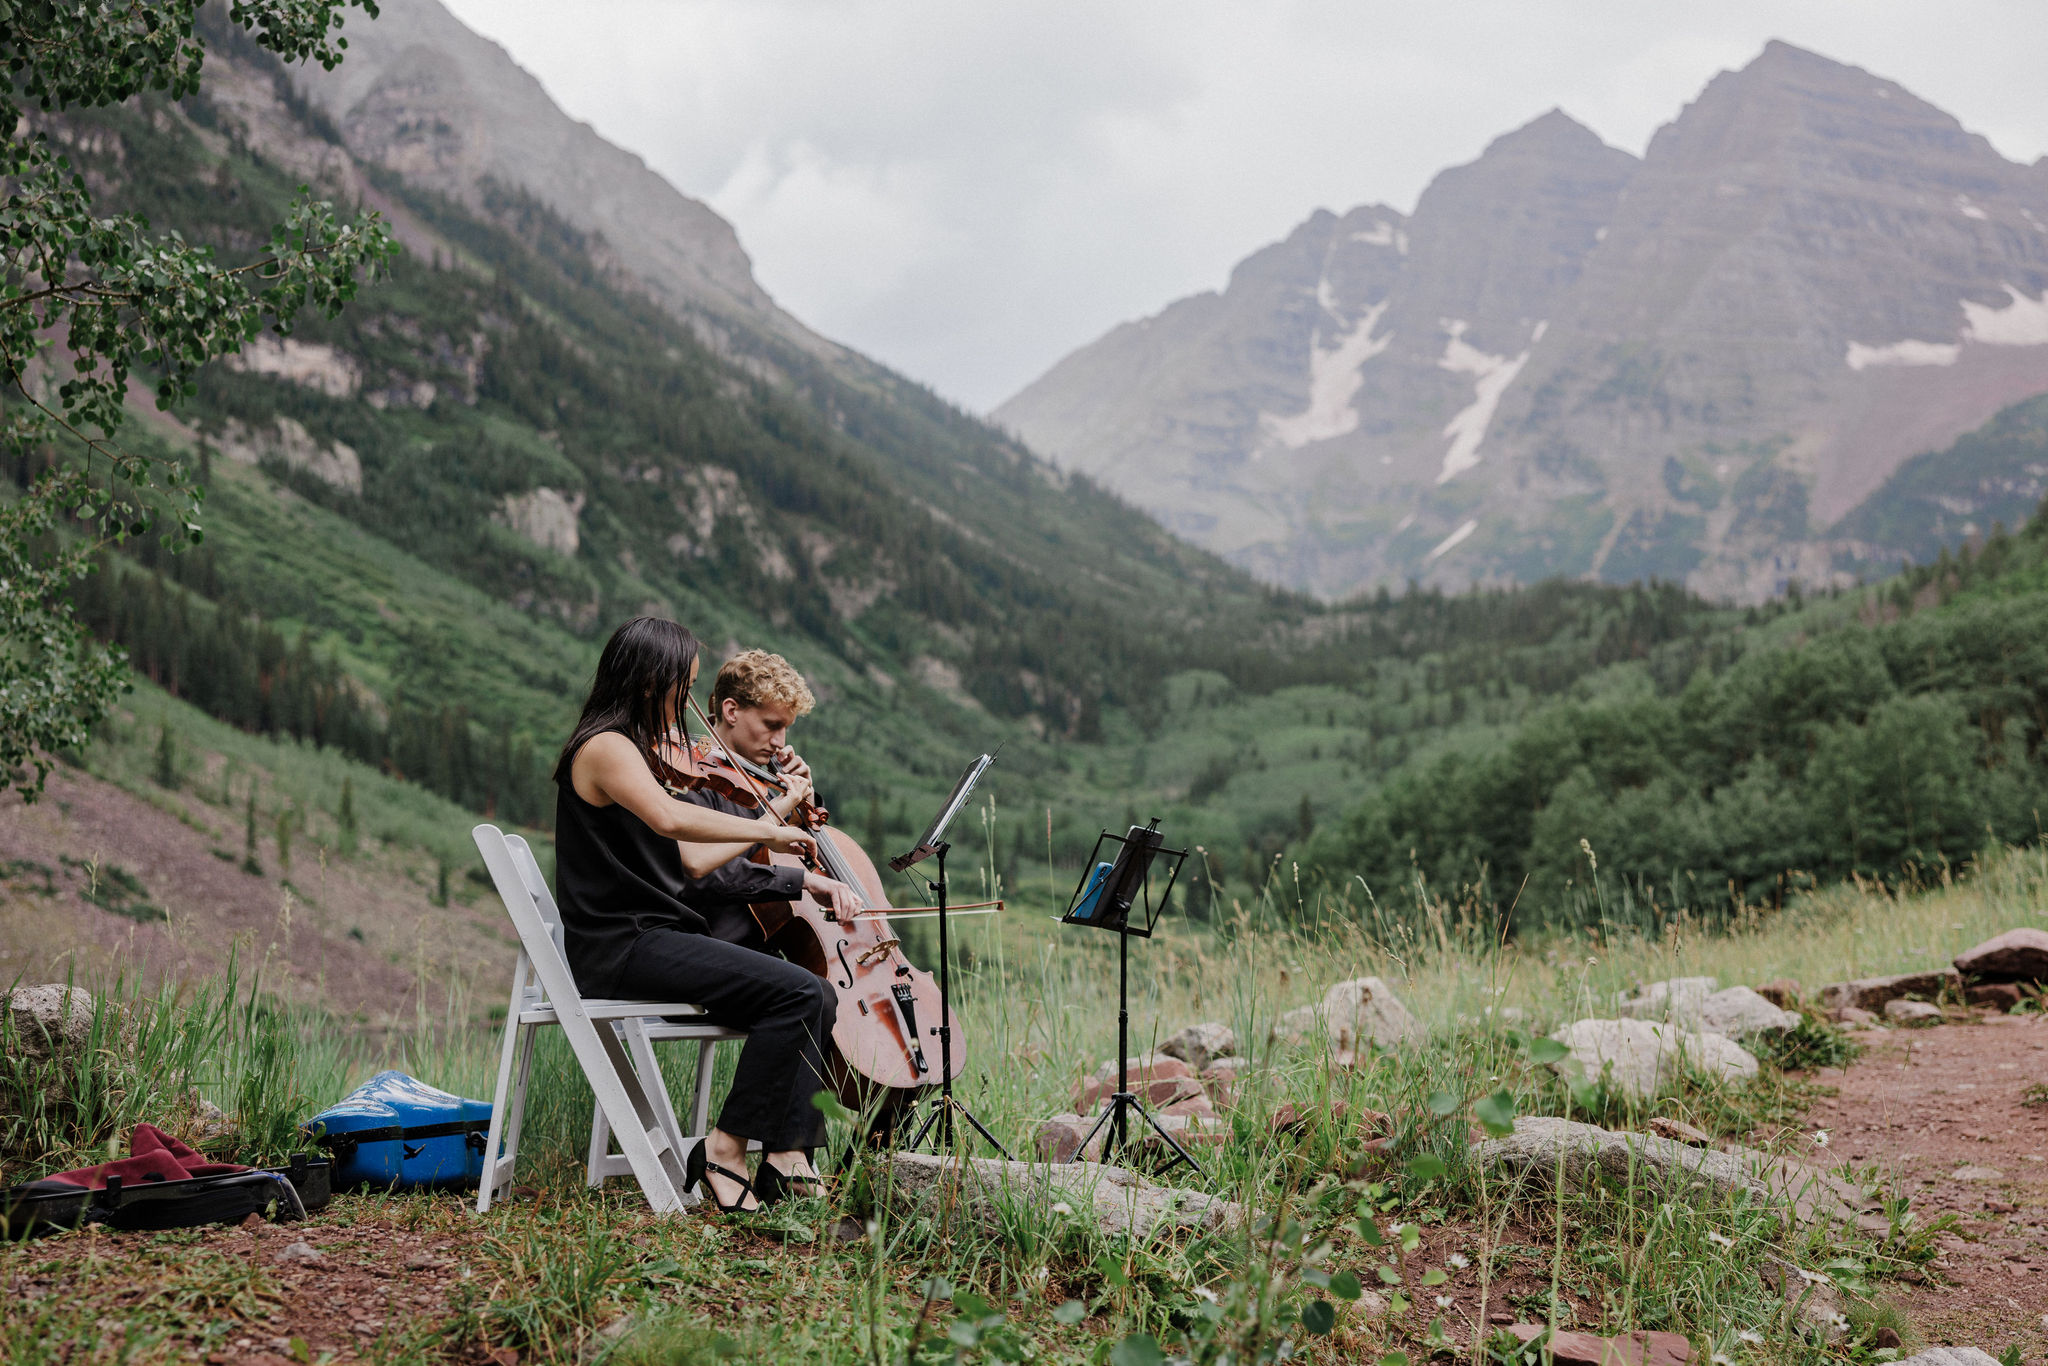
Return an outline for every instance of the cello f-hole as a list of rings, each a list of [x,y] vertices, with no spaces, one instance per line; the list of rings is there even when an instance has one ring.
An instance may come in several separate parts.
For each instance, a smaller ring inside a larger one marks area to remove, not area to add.
[[[845,954],[845,949],[848,941],[842,938],[835,947],[835,953],[846,975],[844,981],[840,984],[842,988],[850,989],[853,985],[854,971],[852,967],[847,961]]]

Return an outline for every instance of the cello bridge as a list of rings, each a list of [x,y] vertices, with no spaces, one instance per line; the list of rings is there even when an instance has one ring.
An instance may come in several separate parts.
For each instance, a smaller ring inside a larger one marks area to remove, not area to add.
[[[879,943],[859,955],[856,960],[857,966],[864,967],[875,961],[882,959],[899,946],[901,940],[890,938]]]

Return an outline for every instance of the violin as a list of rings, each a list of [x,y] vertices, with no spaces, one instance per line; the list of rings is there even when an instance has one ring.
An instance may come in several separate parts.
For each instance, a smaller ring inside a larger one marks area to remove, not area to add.
[[[909,962],[889,924],[887,894],[875,863],[852,837],[829,823],[830,814],[812,795],[793,809],[786,821],[814,833],[815,854],[805,859],[760,849],[754,856],[759,862],[806,866],[853,889],[861,904],[833,911],[805,892],[789,902],[757,903],[751,908],[764,936],[777,951],[830,983],[839,1001],[833,1032],[833,1083],[843,1103],[858,1109],[881,1096],[884,1123],[928,1086],[939,1084],[941,1000],[935,979]],[[711,733],[671,747],[688,753],[663,755],[677,779],[724,795],[748,811],[762,810],[789,790],[784,776],[734,755]],[[957,1017],[950,1017],[952,1075],[959,1075],[966,1053]]]

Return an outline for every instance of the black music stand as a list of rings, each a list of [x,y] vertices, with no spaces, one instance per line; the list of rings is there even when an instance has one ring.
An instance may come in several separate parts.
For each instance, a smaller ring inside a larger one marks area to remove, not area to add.
[[[1110,1127],[1102,1148],[1105,1160],[1130,1141],[1129,1111],[1136,1110],[1180,1160],[1202,1173],[1202,1166],[1159,1122],[1128,1085],[1128,947],[1131,937],[1149,938],[1169,899],[1187,850],[1165,850],[1156,817],[1145,827],[1132,826],[1124,837],[1102,832],[1061,922],[1110,930],[1119,937],[1118,1087],[1107,1108],[1080,1143],[1082,1153],[1106,1124]],[[1150,874],[1156,860],[1171,860],[1165,887],[1155,902],[1150,891]],[[1112,864],[1099,861],[1105,842],[1120,846]]]
[[[940,943],[939,948],[940,1019],[937,1030],[940,1042],[941,1072],[940,1094],[907,1148],[914,1152],[936,1128],[935,1141],[940,1149],[950,1148],[954,1140],[953,1116],[956,1111],[982,1138],[1008,1161],[1011,1155],[965,1104],[953,1096],[951,1054],[950,964],[946,861],[951,846],[945,838],[946,829],[965,804],[972,790],[995,756],[984,753],[971,763],[960,777],[936,819],[913,850],[888,861],[892,870],[902,872],[927,858],[936,857],[938,868],[936,880],[927,880],[936,901]]]

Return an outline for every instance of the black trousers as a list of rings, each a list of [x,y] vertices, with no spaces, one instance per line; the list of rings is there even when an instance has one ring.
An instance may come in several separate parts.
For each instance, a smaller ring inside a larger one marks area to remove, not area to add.
[[[706,1009],[708,1022],[748,1031],[732,1085],[718,1119],[718,1128],[739,1137],[759,1141],[766,1152],[811,1149],[822,1143],[824,1119],[811,1100],[816,1092],[827,1089],[825,1058],[836,1013],[836,996],[826,981],[782,958],[698,934],[657,927],[640,935],[618,970],[616,992],[621,997],[694,1003]]]

